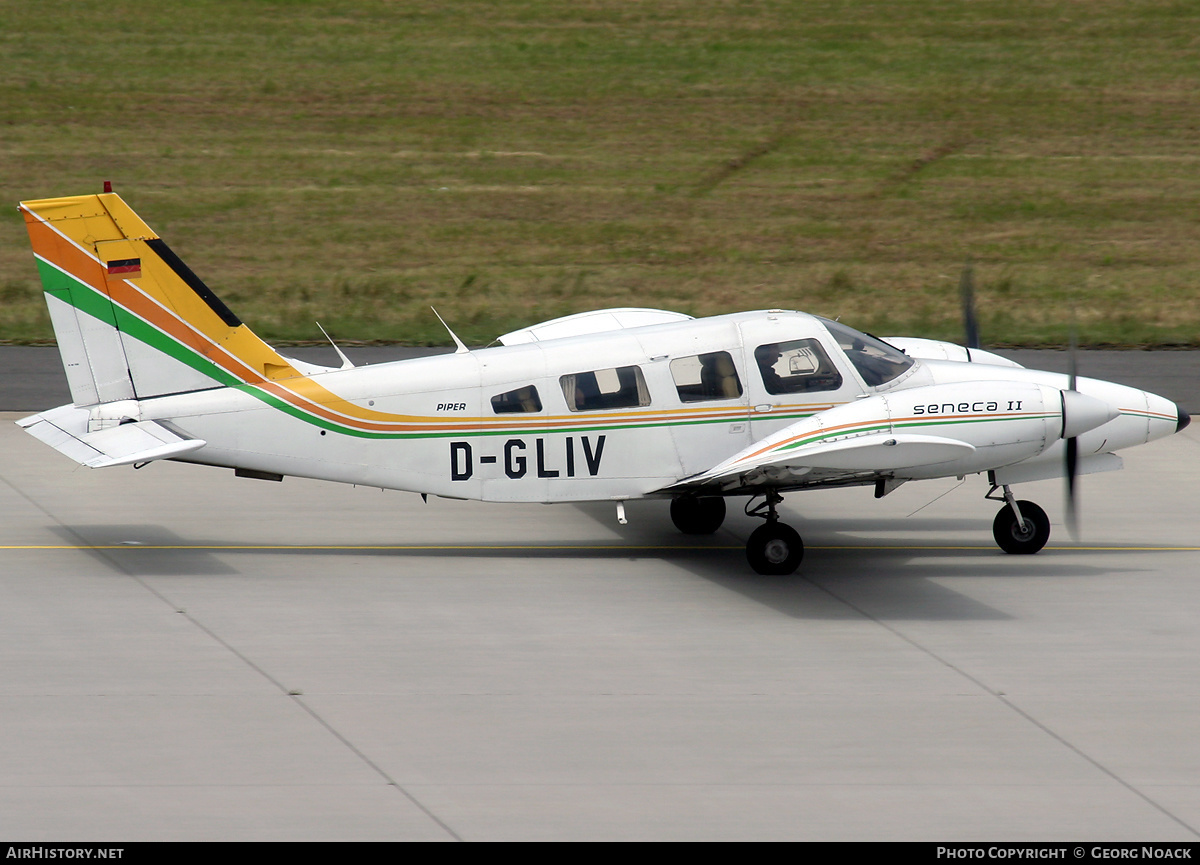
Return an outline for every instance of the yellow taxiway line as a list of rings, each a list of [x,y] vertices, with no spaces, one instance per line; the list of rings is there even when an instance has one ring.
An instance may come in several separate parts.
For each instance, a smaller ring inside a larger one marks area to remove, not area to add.
[[[633,545],[611,544],[546,544],[534,545],[482,544],[314,545],[284,544],[158,544],[128,542],[109,544],[46,544],[0,545],[0,551],[69,550],[160,550],[223,552],[256,551],[418,551],[573,551],[652,552],[671,551],[732,551],[745,549],[742,545]],[[806,545],[806,550],[871,550],[952,551],[995,550],[994,545],[947,545],[866,544],[860,545]],[[1042,552],[1200,552],[1200,546],[1139,545],[1135,546],[1106,545],[1102,546],[1047,546]]]

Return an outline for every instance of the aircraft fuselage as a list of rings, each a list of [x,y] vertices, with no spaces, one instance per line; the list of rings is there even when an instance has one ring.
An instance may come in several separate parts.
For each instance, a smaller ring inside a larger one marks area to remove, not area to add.
[[[351,415],[333,399],[282,402],[261,388],[245,385],[141,400],[139,420],[169,420],[208,444],[188,461],[282,475],[300,476],[469,499],[542,502],[640,498],[722,462],[756,441],[832,408],[883,395],[895,406],[907,391],[937,385],[963,385],[962,395],[949,402],[916,397],[905,413],[945,426],[950,418],[1031,408],[1021,403],[1028,386],[1066,387],[1065,375],[986,364],[923,360],[883,386],[869,386],[820,320],[802,313],[756,312],[323,372],[308,377],[359,410]],[[1082,454],[1106,453],[1175,431],[1175,406],[1154,395],[1112,383],[1080,379],[1079,391],[1122,405],[1123,415],[1081,435]],[[816,339],[834,370],[817,389],[800,393],[770,394],[754,354],[761,346]],[[1062,425],[1048,407],[1033,434],[988,456],[889,473],[910,479],[982,471],[1042,456],[1052,461]],[[620,395],[621,383],[610,375],[617,399],[640,404],[611,407],[601,401],[578,410],[565,390],[576,386],[570,377],[600,371],[637,369],[642,393]],[[688,359],[726,353],[733,362],[740,395],[688,393]],[[506,394],[534,393],[538,407],[500,401]],[[788,486],[821,485],[821,473]],[[870,484],[876,475],[850,480]]]

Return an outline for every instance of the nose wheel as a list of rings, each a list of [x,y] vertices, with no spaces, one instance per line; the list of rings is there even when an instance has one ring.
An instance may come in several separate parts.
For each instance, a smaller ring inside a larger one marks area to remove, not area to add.
[[[756,573],[764,575],[789,575],[795,572],[803,559],[804,549],[802,540],[797,532],[789,526],[779,522],[776,506],[782,501],[782,496],[772,490],[766,494],[765,501],[753,509],[748,506],[746,510],[747,515],[763,517],[767,522],[753,532],[747,542],[746,549],[747,560]]]
[[[1003,486],[1003,497],[1006,504],[997,513],[993,523],[993,535],[999,547],[1008,554],[1033,554],[1039,552],[1046,544],[1050,535],[1050,521],[1045,511],[1035,503],[1024,500],[1016,501],[1008,486]],[[994,498],[990,492],[987,498]]]

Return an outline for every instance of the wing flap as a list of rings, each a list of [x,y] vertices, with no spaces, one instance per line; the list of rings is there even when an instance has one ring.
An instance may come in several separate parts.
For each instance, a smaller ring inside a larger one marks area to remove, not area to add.
[[[17,422],[27,432],[80,464],[93,468],[99,468],[138,463],[181,456],[205,447],[206,441],[190,437],[155,421],[127,423],[94,432],[87,432],[89,411],[71,406],[64,406]]]

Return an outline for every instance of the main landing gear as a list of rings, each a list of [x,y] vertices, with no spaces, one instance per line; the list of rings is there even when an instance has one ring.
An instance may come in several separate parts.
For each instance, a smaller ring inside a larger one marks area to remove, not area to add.
[[[993,524],[993,535],[1000,548],[1009,554],[1035,554],[1044,547],[1050,537],[1050,521],[1044,510],[1033,502],[1015,499],[1008,484],[1001,487],[994,485],[985,498],[998,501],[1003,500],[1005,504],[996,515]],[[1002,498],[994,495],[997,489],[1002,489]]]
[[[766,493],[764,501],[753,507],[747,504],[746,515],[764,518],[766,522],[752,533],[746,545],[746,555],[751,566],[757,573],[765,575],[786,575],[794,573],[802,560],[804,552],[803,542],[797,532],[789,526],[779,522],[776,506],[784,500],[779,493],[771,490]],[[670,508],[671,520],[682,533],[697,535],[714,533],[722,524],[726,514],[725,498],[682,495],[673,499]]]
[[[788,575],[794,573],[799,566],[804,554],[804,546],[799,534],[789,526],[779,522],[776,506],[784,500],[779,493],[773,490],[768,490],[762,503],[753,508],[747,505],[746,512],[748,516],[760,516],[767,522],[753,532],[747,542],[746,551],[748,562],[756,573],[764,575]]]

